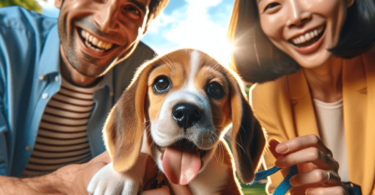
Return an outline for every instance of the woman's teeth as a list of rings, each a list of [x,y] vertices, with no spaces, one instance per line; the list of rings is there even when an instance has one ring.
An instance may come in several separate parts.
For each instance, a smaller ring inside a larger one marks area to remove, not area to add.
[[[108,50],[108,49],[112,48],[113,44],[105,42],[88,33],[87,31],[83,30],[81,31],[81,35],[85,40],[86,38],[86,42],[88,42],[92,45],[96,47],[96,49],[104,50]]]
[[[306,33],[305,34],[293,39],[292,38],[292,43],[297,45],[298,44],[302,44],[320,35],[320,33],[324,30],[324,26],[321,26],[313,30]]]

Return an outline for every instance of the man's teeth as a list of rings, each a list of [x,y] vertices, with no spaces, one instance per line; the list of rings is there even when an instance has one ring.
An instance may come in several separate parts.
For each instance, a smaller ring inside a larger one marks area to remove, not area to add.
[[[110,49],[113,45],[114,44],[103,42],[105,41],[102,41],[90,34],[87,31],[83,30],[81,32],[81,36],[84,38],[93,45],[100,49],[105,50],[106,50]]]
[[[324,26],[321,26],[319,27],[296,38],[292,39],[293,44],[301,44],[310,40],[315,37],[316,37],[324,30]]]

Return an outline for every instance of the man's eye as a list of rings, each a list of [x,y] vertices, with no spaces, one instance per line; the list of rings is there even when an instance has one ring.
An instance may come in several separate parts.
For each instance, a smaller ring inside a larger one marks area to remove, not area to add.
[[[140,15],[140,11],[136,8],[132,6],[127,6],[123,9],[130,12],[134,14],[139,16]]]

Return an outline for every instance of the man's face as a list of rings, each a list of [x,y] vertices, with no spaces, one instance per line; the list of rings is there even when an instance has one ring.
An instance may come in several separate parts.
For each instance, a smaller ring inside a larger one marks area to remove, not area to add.
[[[66,0],[62,2],[62,0],[55,0],[55,6],[60,8],[60,14],[58,20],[58,25],[59,35],[62,47],[62,56],[65,62],[67,60],[72,67],[85,76],[96,77],[100,76],[109,69],[111,64],[115,64],[129,49],[143,33],[149,10],[149,5],[151,0]]]

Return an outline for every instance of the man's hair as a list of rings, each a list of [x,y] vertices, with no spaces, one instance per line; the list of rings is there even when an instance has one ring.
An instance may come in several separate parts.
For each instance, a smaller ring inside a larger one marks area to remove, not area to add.
[[[264,33],[261,28],[256,0],[236,0],[233,10],[227,35],[228,41],[236,48],[231,55],[230,67],[240,74],[245,81],[252,83],[259,83],[274,80],[281,76],[294,73],[300,68],[299,64],[286,54],[273,45],[269,39]],[[337,45],[329,50],[334,55],[346,59],[354,57],[363,53],[372,48],[375,42],[375,0],[355,0],[354,4],[348,8],[347,15],[343,26],[340,32],[340,36]]]
[[[147,21],[148,22],[152,21],[155,17],[159,15],[160,12],[164,9],[167,4],[169,0],[151,0],[149,6],[149,13]]]

